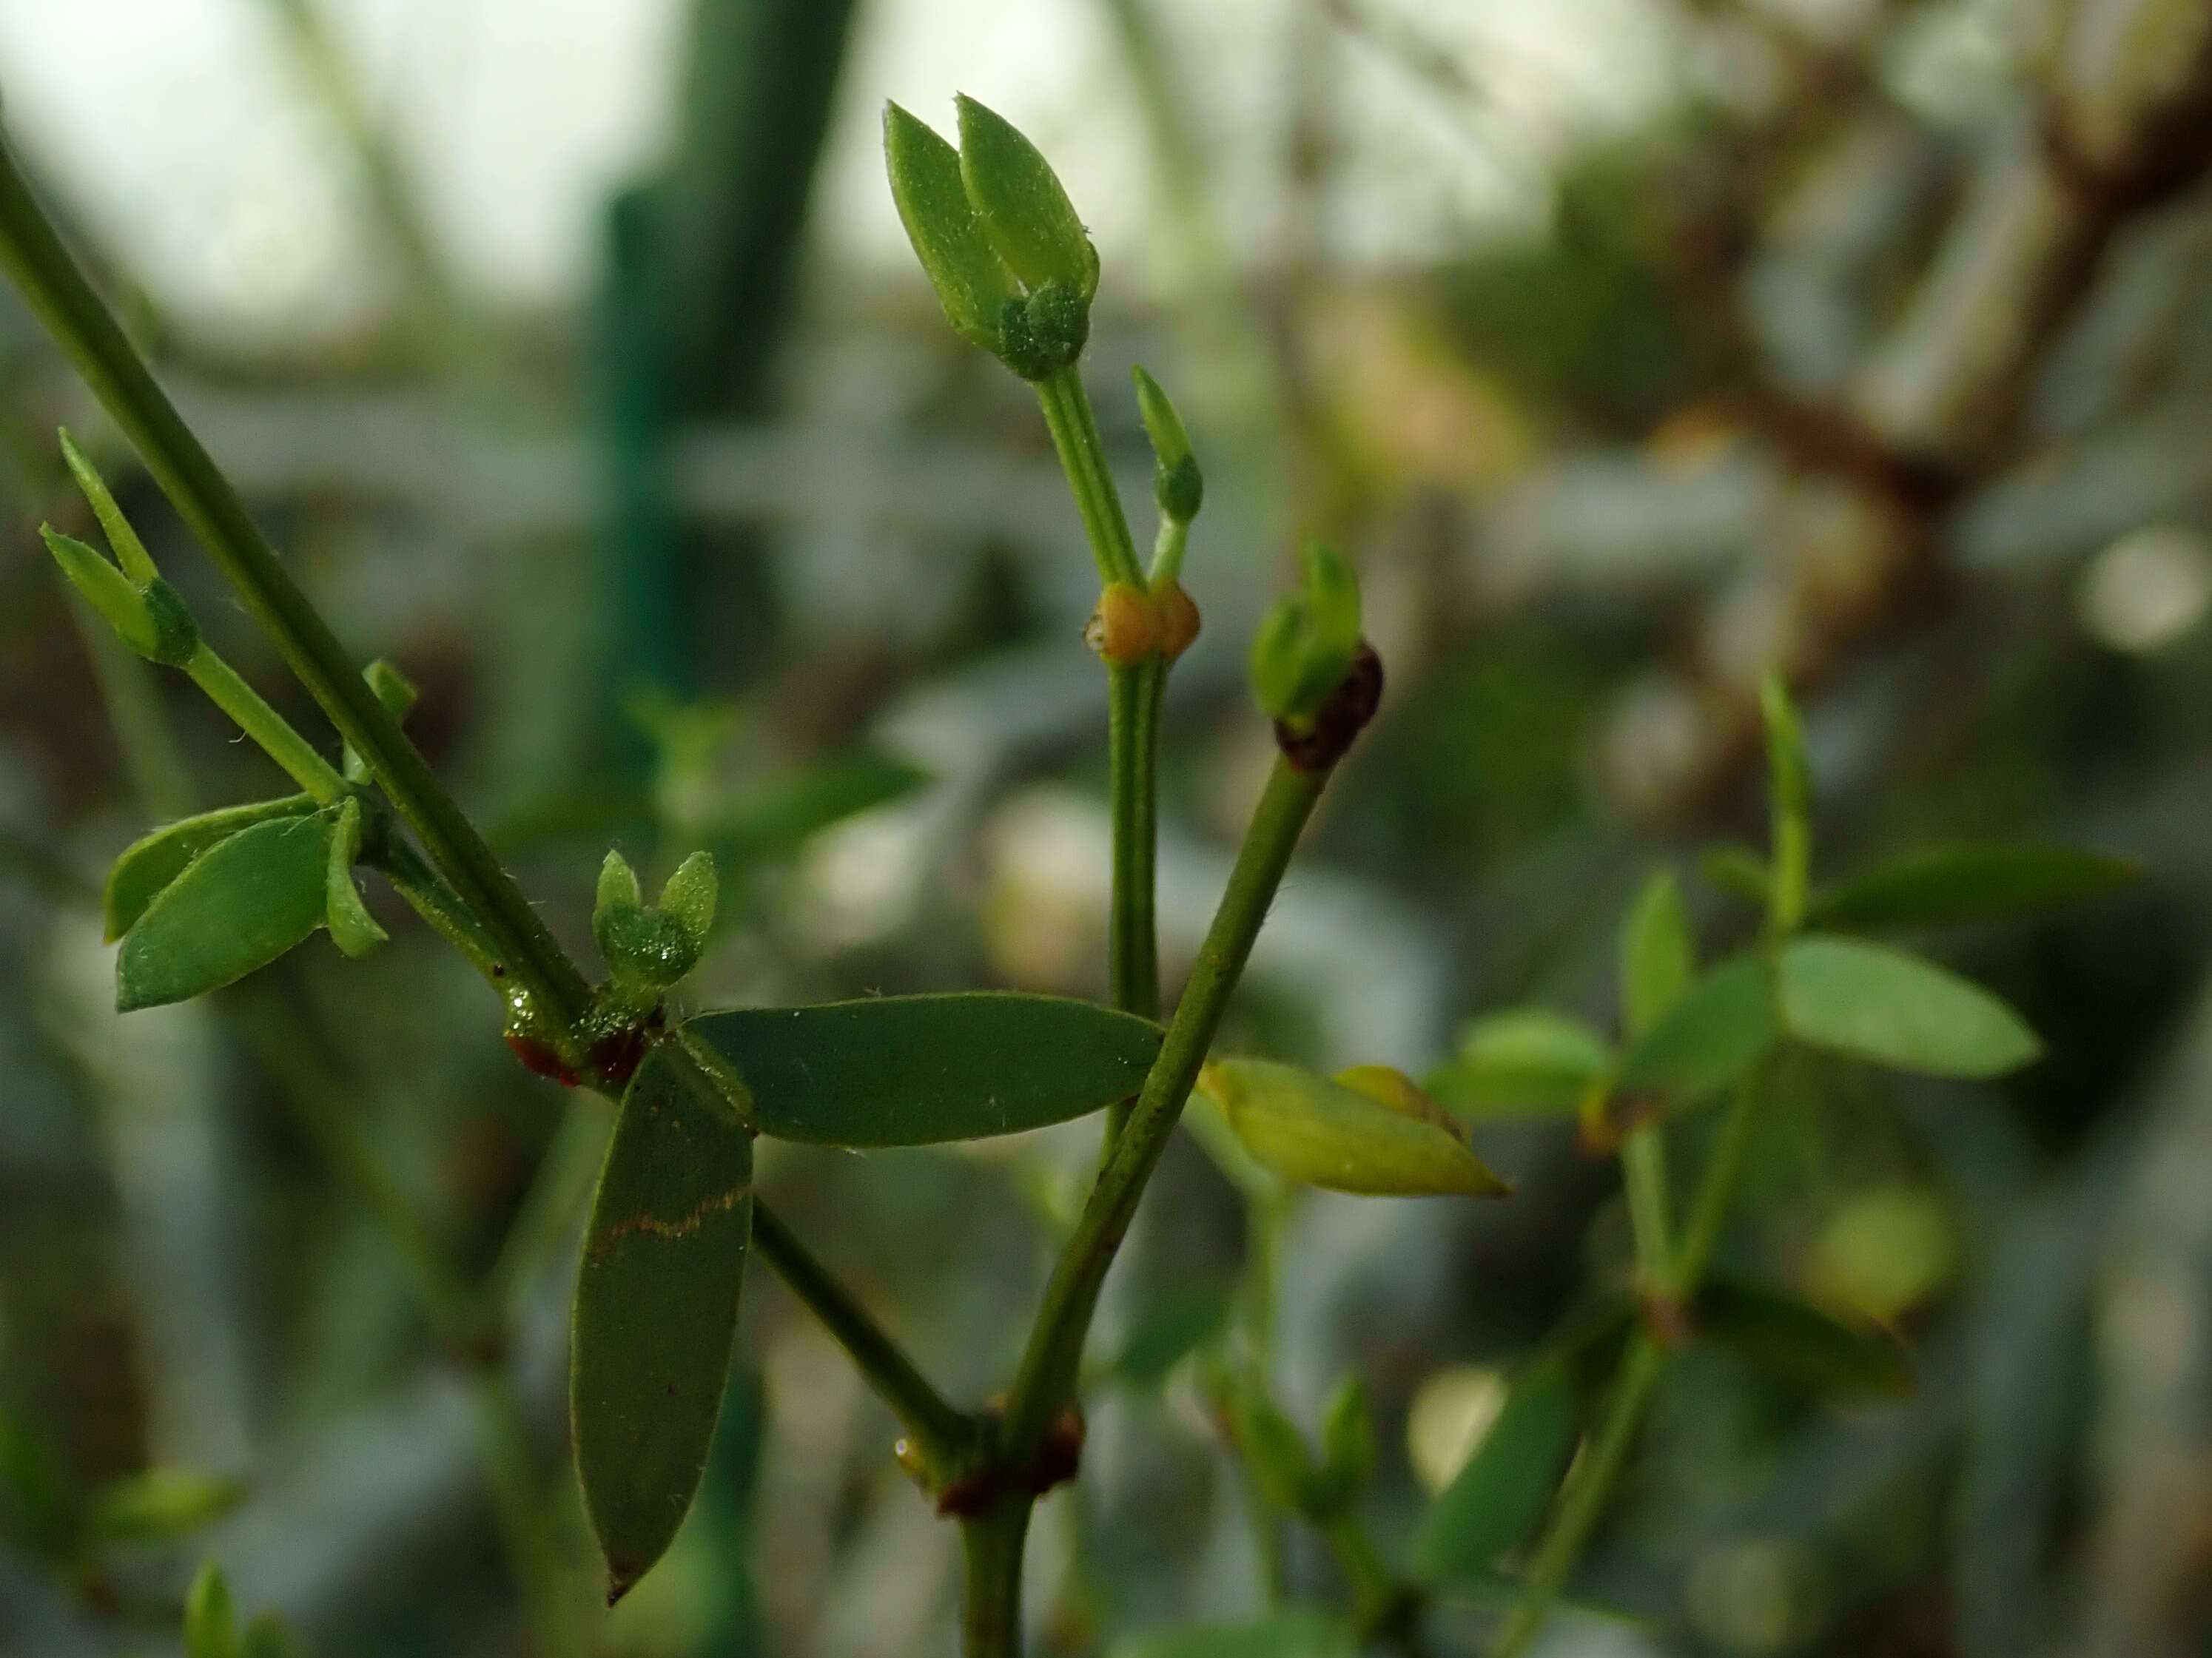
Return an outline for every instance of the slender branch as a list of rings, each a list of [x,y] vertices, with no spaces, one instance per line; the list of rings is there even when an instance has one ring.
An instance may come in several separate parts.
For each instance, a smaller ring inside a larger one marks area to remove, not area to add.
[[[1104,446],[1088,393],[1075,367],[1067,367],[1036,383],[1036,393],[1067,479],[1103,584],[1123,583],[1141,589],[1146,583],[1123,509],[1106,462]]]
[[[977,1438],[975,1421],[947,1401],[898,1345],[758,1196],[755,1197],[752,1242],[791,1290],[846,1350],[862,1375],[897,1417],[931,1467],[946,1470],[964,1459]]]
[[[588,987],[519,889],[362,677],[356,665],[275,555],[231,485],[176,412],[41,210],[11,155],[0,146],[0,264],[139,453],[148,470],[343,738],[349,742],[498,948],[502,960],[543,1015],[564,1033],[588,1005]]]
[[[1671,1242],[1669,1181],[1663,1130],[1656,1123],[1643,1123],[1630,1131],[1623,1143],[1620,1156],[1639,1272],[1647,1291],[1663,1292],[1671,1281]]]
[[[963,1612],[963,1658],[1019,1658],[1021,1648],[1020,1595],[1023,1555],[1032,1499],[1023,1496],[1003,1499],[984,1515],[963,1523],[961,1528],[964,1570],[964,1589]]]
[[[216,652],[203,641],[182,669],[199,689],[319,805],[330,805],[346,793],[341,774]]]
[[[1157,843],[1157,685],[1164,676],[1164,665],[1152,659],[1137,663],[1109,665],[1109,720],[1113,872],[1109,936],[1109,979],[1114,1005],[1148,1018],[1158,1018],[1159,999],[1155,911]]]
[[[1677,1299],[1687,1299],[1699,1286],[1718,1242],[1758,1121],[1759,1109],[1765,1091],[1766,1066],[1755,1066],[1739,1082],[1685,1226],[1683,1240],[1674,1262],[1673,1291]]]
[[[1302,772],[1279,757],[1161,1048],[1122,1133],[1109,1150],[1087,1203],[1054,1267],[1006,1406],[1003,1442],[1006,1455],[1018,1468],[1033,1461],[1054,1418],[1071,1397],[1099,1292],[1148,1180],[1174,1128],[1303,829],[1329,774]]]

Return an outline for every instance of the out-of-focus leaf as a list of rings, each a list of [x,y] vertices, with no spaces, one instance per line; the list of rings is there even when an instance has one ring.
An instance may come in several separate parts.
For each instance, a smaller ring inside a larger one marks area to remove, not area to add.
[[[157,895],[176,879],[194,859],[242,829],[274,818],[307,815],[315,810],[312,798],[304,794],[226,808],[164,825],[125,850],[111,868],[103,891],[103,914],[106,939],[112,943],[129,931]]]
[[[1509,1188],[1473,1152],[1439,1108],[1418,1115],[1383,1096],[1281,1063],[1245,1058],[1212,1061],[1201,1072],[1198,1090],[1220,1109],[1245,1149],[1257,1162],[1287,1179],[1329,1189],[1370,1195],[1503,1195]]]
[[[1426,1079],[1431,1093],[1462,1117],[1471,1120],[1535,1114],[1566,1114],[1577,1110],[1589,1086],[1606,1074],[1613,1062],[1613,1049],[1604,1037],[1585,1021],[1546,1008],[1521,1008],[1489,1015],[1473,1021],[1461,1033],[1457,1058]]]
[[[150,902],[124,938],[117,962],[118,1008],[125,1011],[185,999],[226,985],[270,963],[304,940],[325,921],[331,823],[319,815],[281,817],[248,827],[223,840],[197,859]]]
[[[1234,1393],[1233,1421],[1236,1447],[1252,1480],[1269,1504],[1286,1513],[1304,1511],[1318,1472],[1304,1437],[1255,1382],[1249,1379]]]
[[[1656,1092],[1680,1105],[1691,1104],[1733,1082],[1757,1062],[1771,1043],[1776,1031],[1773,989],[1766,963],[1756,956],[1744,956],[1719,966],[1699,981],[1629,1051],[1620,1069],[1619,1086],[1624,1092]]]
[[[1376,1455],[1372,1413],[1363,1383],[1356,1375],[1346,1378],[1332,1399],[1323,1419],[1322,1438],[1323,1477],[1333,1489],[1331,1495],[1338,1505],[1355,1500],[1372,1473]]]
[[[752,1094],[756,1129],[775,1137],[853,1146],[913,1145],[982,1138],[1048,1126],[1100,1109],[1137,1093],[1162,1040],[1159,1027],[1133,1016],[1071,999],[1010,993],[969,993],[867,999],[793,1009],[755,1009],[703,1015],[686,1026],[733,1066]]]
[[[1692,1307],[1692,1323],[1698,1337],[1730,1351],[1756,1368],[1814,1391],[1845,1396],[1899,1397],[1911,1393],[1914,1380],[1902,1346],[1893,1337],[1875,1327],[1849,1323],[1797,1297],[1775,1290],[1715,1275],[1699,1291]]]
[[[1624,1031],[1631,1042],[1641,1037],[1681,1000],[1696,977],[1695,946],[1679,884],[1672,871],[1661,869],[1651,876],[1625,918],[1620,942],[1620,971]]]
[[[1793,939],[1782,952],[1778,969],[1781,1015],[1789,1033],[1812,1046],[1925,1075],[1973,1078],[2000,1076],[2037,1058],[2041,1046],[2032,1030],[2008,1005],[1983,989],[1923,958],[1886,946],[1840,937],[1814,935]]]
[[[1200,1282],[1177,1284],[1154,1296],[1140,1307],[1109,1370],[1114,1379],[1138,1391],[1155,1390],[1185,1357],[1215,1338],[1226,1325],[1233,1298],[1225,1285]]]
[[[254,1618],[245,1629],[239,1645],[239,1658],[301,1658],[303,1649],[278,1615],[265,1612]]]
[[[751,1137],[690,1060],[663,1045],[648,1054],[626,1090],[592,1209],[575,1292],[570,1376],[571,1432],[587,1511],[610,1571],[610,1600],[619,1597],[661,1556],[683,1520],[700,1482],[725,1388],[751,1221]]]
[[[226,1579],[213,1560],[203,1564],[187,1592],[185,1606],[184,1636],[186,1658],[235,1658],[237,1649],[231,1596]]]
[[[1353,1631],[1340,1622],[1315,1610],[1288,1610],[1249,1624],[1200,1625],[1145,1633],[1122,1639],[1111,1649],[1111,1658],[1356,1658],[1360,1645]]]
[[[1567,1463],[1579,1430],[1579,1409],[1574,1388],[1564,1364],[1546,1362],[1528,1370],[1513,1383],[1505,1405],[1467,1464],[1431,1503],[1420,1525],[1412,1554],[1413,1570],[1423,1582],[1437,1585],[1481,1578],[1498,1558],[1527,1533],[1548,1502]]]
[[[1771,903],[1771,869],[1766,859],[1746,846],[1729,844],[1712,847],[1702,856],[1698,870],[1708,884],[1745,900],[1763,911]]]
[[[237,1480],[184,1469],[154,1469],[121,1479],[105,1486],[94,1498],[88,1516],[89,1529],[98,1537],[116,1540],[165,1540],[183,1537],[216,1520],[234,1508],[245,1494],[244,1485]]]
[[[54,1460],[46,1443],[14,1414],[0,1407],[0,1536],[33,1556],[53,1558],[67,1552],[77,1533],[78,1515]]]
[[[2033,914],[2100,896],[2140,878],[2142,868],[2131,860],[2081,847],[2025,845],[1990,845],[1934,848],[1881,866],[1815,897],[1808,916],[1812,925],[1844,930],[1934,927]]]

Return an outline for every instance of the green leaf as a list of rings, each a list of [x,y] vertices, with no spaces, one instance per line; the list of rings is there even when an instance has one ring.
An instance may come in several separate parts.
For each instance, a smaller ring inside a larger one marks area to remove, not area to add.
[[[1294,1608],[1250,1623],[1198,1625],[1145,1633],[1122,1639],[1111,1649],[1110,1658],[1355,1658],[1360,1648],[1358,1637],[1347,1625],[1319,1612]]]
[[[1086,1114],[1138,1093],[1161,1041],[1159,1028],[1139,1017],[1070,999],[1012,993],[963,993],[866,999],[793,1009],[752,1009],[703,1015],[687,1025],[733,1066],[752,1093],[757,1132],[780,1138],[852,1146],[915,1145],[982,1138],[1039,1127]]]
[[[1695,950],[1687,914],[1674,873],[1663,869],[1652,874],[1625,919],[1620,942],[1620,965],[1624,1030],[1632,1042],[1647,1033],[1688,991],[1696,975]]]
[[[304,816],[316,810],[312,797],[299,795],[227,808],[167,824],[131,846],[118,857],[108,873],[103,895],[103,913],[106,940],[112,943],[127,932],[155,897],[175,879],[194,859],[240,830],[274,818]]]
[[[1705,880],[1717,890],[1732,894],[1763,910],[1771,902],[1771,873],[1767,859],[1741,844],[1726,844],[1710,848],[1700,859],[1699,870]]]
[[[893,196],[908,236],[952,328],[963,337],[996,354],[1001,347],[1000,320],[1006,302],[1017,297],[1013,279],[992,243],[963,180],[961,156],[951,143],[896,103],[888,103],[884,117],[886,164]]]
[[[663,885],[658,907],[676,917],[696,944],[703,945],[710,932],[718,903],[719,883],[712,854],[700,850],[687,857]]]
[[[1284,598],[1264,617],[1254,638],[1249,660],[1249,680],[1259,704],[1271,717],[1295,721],[1312,716],[1346,674],[1362,640],[1362,601],[1355,574],[1342,557],[1325,544],[1310,540],[1303,549],[1303,584],[1299,593]]]
[[[1422,1582],[1436,1585],[1479,1579],[1532,1527],[1558,1485],[1578,1435],[1579,1411],[1576,1393],[1564,1363],[1540,1363],[1516,1379],[1503,1409],[1466,1465],[1431,1503],[1419,1528],[1412,1556],[1413,1570]]]
[[[188,999],[229,983],[277,958],[306,939],[326,919],[328,853],[333,826],[320,814],[280,817],[246,827],[209,848],[149,902],[123,939],[117,963],[118,1009],[125,1011]]]
[[[153,658],[160,644],[157,620],[143,593],[125,574],[89,544],[43,525],[40,533],[69,583],[128,647],[141,656]]]
[[[252,1619],[243,1632],[239,1649],[240,1658],[298,1658],[303,1650],[282,1619],[276,1613],[264,1612]]]
[[[704,1469],[729,1365],[751,1218],[752,1139],[693,1060],[664,1044],[650,1052],[626,1090],[592,1208],[574,1296],[570,1376],[571,1430],[586,1506],[610,1573],[610,1602],[622,1596],[664,1552],[688,1510]]]
[[[1372,1067],[1329,1080],[1291,1065],[1259,1060],[1232,1059],[1210,1062],[1201,1072],[1197,1090],[1223,1113],[1237,1138],[1255,1160],[1285,1178],[1329,1189],[1367,1195],[1502,1195],[1509,1189],[1468,1147],[1456,1123],[1401,1077],[1401,1090],[1371,1086]]]
[[[1256,1381],[1248,1376],[1234,1393],[1231,1415],[1236,1446],[1253,1483],[1269,1505],[1285,1513],[1304,1512],[1319,1473],[1302,1433],[1267,1396]]]
[[[349,795],[340,805],[332,828],[326,866],[326,923],[334,942],[346,956],[358,958],[389,939],[387,933],[368,911],[354,883],[352,870],[360,851],[362,834],[361,806],[358,799]]]
[[[2024,845],[1966,846],[1930,849],[1875,869],[1815,898],[1808,916],[1813,925],[1843,929],[1923,928],[2025,915],[2100,896],[2140,878],[2142,868],[2134,861],[2084,848]]]
[[[237,1649],[231,1598],[227,1582],[218,1567],[211,1560],[203,1564],[188,1590],[185,1605],[184,1635],[186,1658],[235,1658]]]
[[[1356,1375],[1347,1377],[1334,1395],[1323,1418],[1322,1437],[1323,1473],[1339,1505],[1352,1502],[1364,1488],[1372,1474],[1376,1459],[1376,1437],[1371,1410],[1363,1383]]]
[[[153,1469],[115,1481],[103,1488],[94,1497],[88,1520],[93,1534],[109,1540],[167,1540],[183,1537],[214,1521],[234,1509],[245,1494],[245,1486],[237,1480],[183,1469]]]
[[[1233,1299],[1226,1286],[1202,1282],[1182,1282],[1167,1286],[1140,1306],[1109,1370],[1115,1380],[1141,1393],[1157,1389],[1183,1359],[1213,1339],[1227,1327]]]
[[[1203,505],[1204,479],[1182,420],[1164,391],[1144,367],[1132,366],[1141,419],[1155,455],[1155,501],[1163,517],[1176,524],[1188,525]]]
[[[957,97],[960,173],[969,198],[994,249],[1022,284],[1032,292],[1056,282],[1087,302],[1097,291],[1099,258],[1054,171],[1030,141],[1005,119],[970,97]]]
[[[1768,1288],[1715,1275],[1700,1289],[1692,1306],[1692,1325],[1697,1337],[1734,1352],[1751,1365],[1815,1392],[1855,1397],[1899,1397],[1913,1391],[1913,1376],[1900,1343],[1877,1327],[1848,1322],[1797,1297]]]
[[[1611,1044],[1588,1022],[1553,1010],[1532,1007],[1503,1011],[1478,1018],[1462,1029],[1457,1059],[1429,1078],[1430,1091],[1465,1119],[1574,1113],[1589,1088],[1610,1071],[1614,1057]]]
[[[143,584],[159,579],[159,571],[135,530],[119,507],[100,474],[65,428],[58,431],[59,442],[65,463],[105,532],[125,574],[136,584]]]
[[[1624,1092],[1656,1092],[1680,1105],[1691,1104],[1735,1081],[1763,1056],[1775,1036],[1774,999],[1770,974],[1763,959],[1747,955],[1718,966],[1702,979],[1626,1053],[1617,1084]]]
[[[1923,1075],[1984,1079],[2008,1072],[2038,1058],[2041,1047],[2034,1034],[2008,1005],[1980,987],[1920,957],[1883,945],[1840,937],[1812,935],[1794,939],[1782,952],[1779,966],[1780,1012],[1789,1033],[1809,1045]]]

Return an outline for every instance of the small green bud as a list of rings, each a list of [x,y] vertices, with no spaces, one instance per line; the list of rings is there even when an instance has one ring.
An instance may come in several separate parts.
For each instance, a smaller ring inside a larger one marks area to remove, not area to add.
[[[146,653],[151,659],[167,665],[181,668],[190,663],[200,647],[200,636],[196,622],[180,594],[166,580],[156,575],[140,590],[153,626],[155,647]]]
[[[995,353],[1001,351],[1000,314],[1006,301],[1018,298],[1013,277],[996,251],[963,182],[961,156],[952,145],[910,113],[891,102],[884,112],[886,166],[896,203],[911,243],[952,328],[963,338]]]
[[[1088,307],[1060,283],[1052,281],[1022,300],[1010,299],[1001,306],[999,354],[1010,369],[1026,380],[1040,380],[1078,361],[1088,337]]]
[[[1186,525],[1196,517],[1203,501],[1203,477],[1179,415],[1158,382],[1139,365],[1133,368],[1141,418],[1155,454],[1155,500],[1163,516],[1176,523]]]
[[[1371,1476],[1376,1457],[1375,1433],[1371,1412],[1361,1379],[1349,1376],[1335,1393],[1326,1412],[1322,1431],[1322,1466],[1315,1490],[1316,1506],[1324,1516],[1344,1511],[1356,1501]]]
[[[1760,696],[1770,770],[1770,784],[1776,809],[1784,816],[1801,818],[1809,814],[1813,793],[1810,767],[1800,720],[1779,672],[1770,671],[1762,681]]]
[[[1347,674],[1360,647],[1361,603],[1356,577],[1340,557],[1322,543],[1309,543],[1304,553],[1304,582],[1300,592],[1282,600],[1267,615],[1255,637],[1249,668],[1253,689],[1261,708],[1273,718],[1297,727],[1309,723]]]
[[[617,980],[629,980],[662,989],[676,983],[697,963],[702,945],[680,918],[659,908],[616,908],[594,915],[593,932],[602,954]]]
[[[1232,1403],[1232,1428],[1249,1475],[1263,1499],[1273,1509],[1294,1514],[1304,1511],[1316,1472],[1308,1445],[1296,1426],[1267,1399],[1255,1381],[1237,1388]]]
[[[185,1658],[235,1658],[236,1644],[232,1603],[227,1582],[218,1567],[211,1561],[203,1565],[188,1590],[185,1605],[184,1631]]]
[[[1098,256],[1055,173],[1031,142],[1004,118],[969,97],[958,97],[959,167],[967,194],[989,240],[1007,268],[1031,293],[1055,282],[1071,291],[1085,312],[1096,291],[1099,270]]]
[[[703,948],[714,920],[718,903],[718,877],[711,853],[701,849],[686,858],[664,884],[658,907],[678,918],[697,944]]]
[[[159,571],[96,469],[76,443],[65,428],[59,430],[60,446],[70,471],[94,511],[125,574],[135,583],[142,586],[159,578]]]
[[[359,958],[388,940],[388,934],[368,911],[355,884],[351,871],[360,854],[362,835],[362,815],[360,799],[349,794],[338,806],[329,853],[326,875],[326,925],[334,943],[347,957]]]
[[[363,677],[381,705],[395,721],[404,721],[419,699],[419,691],[416,686],[390,662],[381,658],[371,661],[363,671]]]
[[[596,884],[594,924],[595,927],[599,915],[619,908],[641,908],[643,902],[641,886],[635,872],[617,850],[611,849],[604,860]]]

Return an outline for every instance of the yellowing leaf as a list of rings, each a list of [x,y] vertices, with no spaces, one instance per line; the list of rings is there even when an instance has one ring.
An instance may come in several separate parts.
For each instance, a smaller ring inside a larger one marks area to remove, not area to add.
[[[1198,1089],[1222,1111],[1239,1140],[1255,1160],[1285,1178],[1330,1189],[1372,1195],[1502,1195],[1508,1188],[1437,1114],[1412,1111],[1292,1066],[1260,1060],[1235,1059],[1213,1061],[1202,1071]]]

